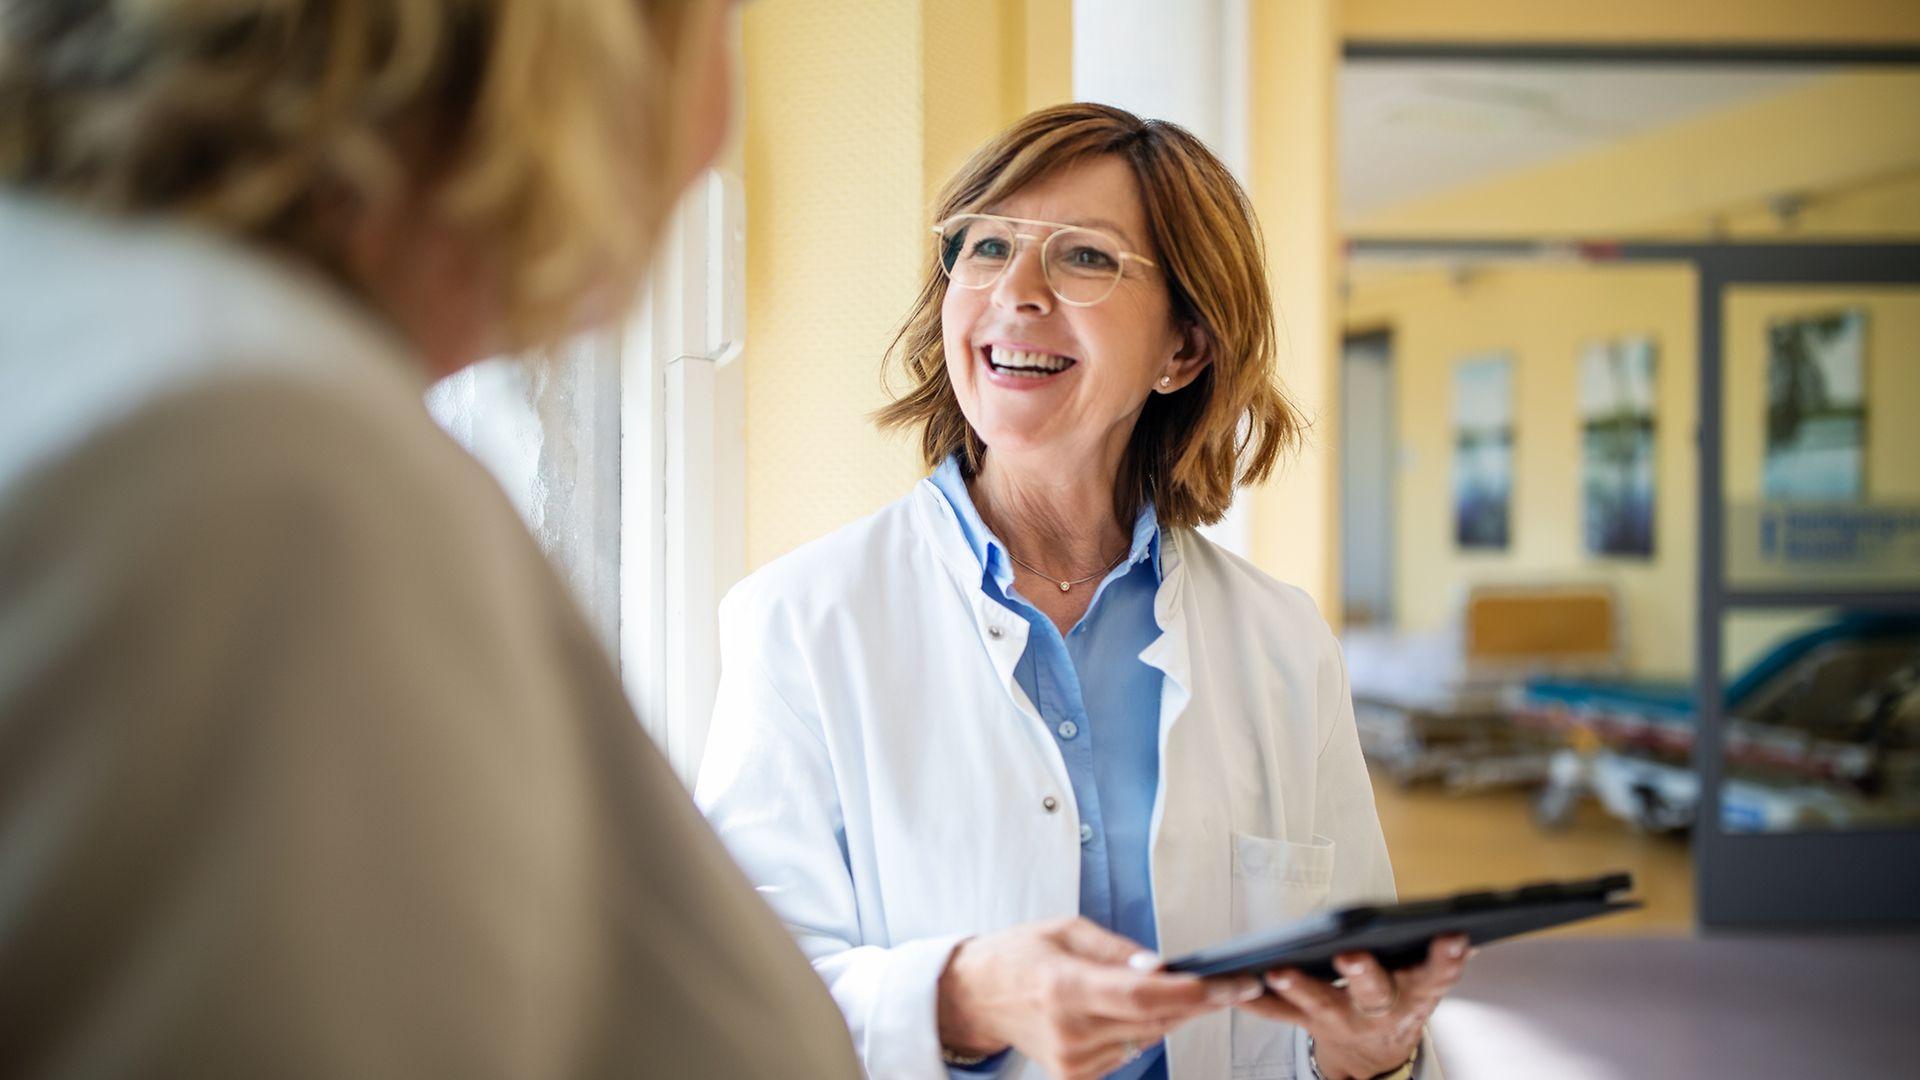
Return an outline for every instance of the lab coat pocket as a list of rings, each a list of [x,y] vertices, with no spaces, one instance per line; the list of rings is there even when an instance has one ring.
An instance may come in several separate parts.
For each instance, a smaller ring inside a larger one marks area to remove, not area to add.
[[[1236,935],[1277,926],[1323,907],[1329,895],[1336,852],[1333,840],[1315,835],[1311,843],[1298,843],[1237,833],[1232,835],[1232,931]],[[1262,1080],[1292,1076],[1294,1028],[1256,1017],[1236,1008],[1232,1016],[1232,1058],[1235,1080]]]

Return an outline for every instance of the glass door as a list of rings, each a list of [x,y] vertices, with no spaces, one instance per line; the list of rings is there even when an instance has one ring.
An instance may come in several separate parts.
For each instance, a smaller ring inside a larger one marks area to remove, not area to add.
[[[1700,248],[1700,578],[1695,759],[1703,790],[1695,841],[1700,921],[1705,926],[1920,922],[1920,245],[1732,245]]]

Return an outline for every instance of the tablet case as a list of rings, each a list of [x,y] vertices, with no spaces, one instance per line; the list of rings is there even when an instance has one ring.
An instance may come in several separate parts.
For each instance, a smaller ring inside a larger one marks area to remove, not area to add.
[[[1426,960],[1429,942],[1437,936],[1464,932],[1477,945],[1575,921],[1641,907],[1640,902],[1616,898],[1633,887],[1631,874],[1616,873],[1592,879],[1537,883],[1502,891],[1475,891],[1442,898],[1389,905],[1358,906],[1311,915],[1277,927],[1250,933],[1170,961],[1165,970],[1208,976],[1264,973],[1275,968],[1294,967],[1311,977],[1329,980],[1337,977],[1331,958],[1347,952],[1370,952],[1388,970],[1412,967]]]

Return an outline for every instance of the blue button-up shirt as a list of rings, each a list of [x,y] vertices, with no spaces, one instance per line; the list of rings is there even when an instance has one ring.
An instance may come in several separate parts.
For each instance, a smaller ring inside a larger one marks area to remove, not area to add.
[[[948,458],[930,478],[950,504],[981,566],[985,593],[1025,618],[1031,627],[1015,678],[1053,734],[1066,766],[1080,819],[1080,914],[1151,949],[1158,948],[1149,867],[1151,819],[1159,781],[1159,721],[1162,673],[1139,659],[1140,655],[1161,633],[1152,611],[1161,578],[1160,534],[1151,505],[1135,521],[1129,555],[1098,583],[1092,602],[1079,622],[1064,637],[1049,618],[1014,590],[1014,568],[1004,545],[985,525],[973,503],[956,459]],[[1164,1045],[1157,1045],[1111,1076],[1133,1080],[1162,1080],[1166,1075]]]

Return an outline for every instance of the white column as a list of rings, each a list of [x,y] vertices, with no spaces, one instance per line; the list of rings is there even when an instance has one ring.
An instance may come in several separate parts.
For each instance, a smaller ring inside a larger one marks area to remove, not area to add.
[[[1115,105],[1145,117],[1175,122],[1202,139],[1232,170],[1243,185],[1248,184],[1248,81],[1249,0],[1075,0],[1073,8],[1073,90],[1075,99]],[[1242,556],[1251,556],[1251,512],[1248,498],[1238,497],[1222,521],[1204,530],[1213,541]]]

